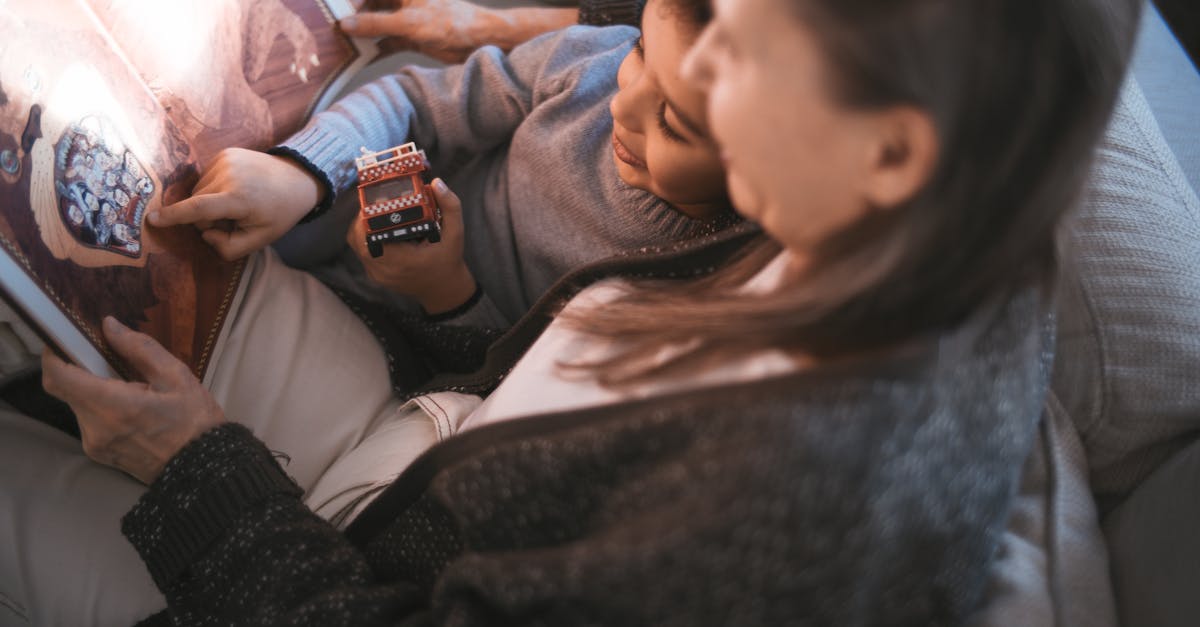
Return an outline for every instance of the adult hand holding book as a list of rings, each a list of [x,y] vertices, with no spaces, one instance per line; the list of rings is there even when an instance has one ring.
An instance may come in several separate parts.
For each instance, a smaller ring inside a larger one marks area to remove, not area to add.
[[[316,178],[301,166],[288,158],[240,148],[231,148],[220,152],[202,175],[191,196],[175,203],[150,212],[146,219],[154,227],[167,227],[182,224],[192,224],[202,231],[202,236],[226,261],[241,258],[272,243],[297,223],[320,201],[324,191]]]
[[[67,362],[48,350],[42,355],[43,385],[46,391],[68,403],[77,417],[84,451],[97,462],[114,467],[147,484],[151,483],[160,475],[168,460],[194,438],[225,421],[223,410],[187,366],[150,336],[130,330],[110,316],[102,324],[105,339],[114,351],[134,369],[143,381],[126,381],[100,377]]]

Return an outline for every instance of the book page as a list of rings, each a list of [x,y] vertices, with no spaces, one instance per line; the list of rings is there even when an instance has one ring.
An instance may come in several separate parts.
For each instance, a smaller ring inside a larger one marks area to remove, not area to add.
[[[0,248],[0,280],[9,299],[73,360],[100,374],[131,374],[101,340],[100,322],[106,314],[154,337],[201,375],[244,264],[223,263],[191,227],[156,229],[144,225],[144,215],[158,206],[185,197],[195,180],[198,164],[196,149],[127,60],[112,47],[110,38],[80,0],[41,0],[18,3],[0,2]]]
[[[375,48],[346,36],[336,29],[335,19],[353,12],[348,0],[86,0],[116,45],[138,72],[194,149],[196,158],[203,167],[220,149],[231,146],[265,149],[297,131],[317,107],[324,106],[348,75],[375,56]]]

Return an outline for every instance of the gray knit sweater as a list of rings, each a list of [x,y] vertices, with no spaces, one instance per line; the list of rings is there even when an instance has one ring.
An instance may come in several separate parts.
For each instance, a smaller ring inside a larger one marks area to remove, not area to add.
[[[171,606],[158,624],[399,625],[762,625],[958,625],[980,600],[1045,393],[1054,327],[1037,288],[985,306],[960,327],[926,339],[912,350],[867,364],[846,365],[484,426],[431,448],[361,514],[345,537],[307,509],[273,457],[243,426],[231,424],[212,430],[180,451],[122,524]],[[573,272],[493,348],[481,373],[458,380],[493,386],[547,323],[557,301],[602,276],[667,276],[720,263],[737,249],[740,228],[672,250],[633,255]]]
[[[690,219],[650,193],[627,186],[619,178],[613,162],[609,102],[616,90],[616,71],[638,33],[625,25],[603,28],[577,26],[530,41],[505,55],[492,46],[475,52],[464,65],[437,69],[410,67],[366,85],[312,119],[310,125],[281,145],[314,166],[339,193],[355,184],[353,161],[361,146],[376,151],[411,140],[426,151],[435,174],[444,177],[463,202],[467,261],[486,297],[476,308],[476,323],[496,318],[486,315],[494,302],[505,326],[518,318],[555,280],[574,267],[621,251],[692,237],[713,227]]]

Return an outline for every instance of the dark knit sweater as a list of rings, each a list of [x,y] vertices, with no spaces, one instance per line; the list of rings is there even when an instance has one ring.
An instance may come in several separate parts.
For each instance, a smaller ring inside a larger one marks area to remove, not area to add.
[[[122,523],[171,607],[153,620],[182,625],[275,624],[378,625],[938,625],[958,623],[978,603],[1045,393],[1052,335],[1039,290],[1031,290],[980,311],[965,324],[900,355],[870,363],[817,369],[751,382],[493,424],[457,436],[429,449],[342,534],[308,510],[267,449],[239,424],[220,426],[183,448]],[[557,303],[597,277],[613,275],[667,275],[718,264],[747,239],[747,227],[688,244],[626,256],[570,275],[490,350],[482,373],[434,380],[441,387],[495,386],[545,324]]]

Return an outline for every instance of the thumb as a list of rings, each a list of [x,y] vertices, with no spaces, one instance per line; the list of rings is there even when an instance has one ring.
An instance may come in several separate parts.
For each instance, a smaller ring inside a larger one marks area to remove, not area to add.
[[[241,258],[262,247],[265,243],[261,241],[262,237],[258,232],[239,229],[227,230],[220,228],[212,228],[201,233],[202,239],[210,245],[225,261],[231,261]]]
[[[442,214],[443,221],[450,220],[461,221],[462,217],[462,211],[461,202],[459,198],[446,184],[442,178],[436,178],[431,185],[433,189],[434,195]]]
[[[401,10],[390,12],[364,12],[348,16],[339,21],[339,25],[342,31],[348,35],[358,37],[380,37],[389,36],[407,38],[414,25],[408,14]]]
[[[238,219],[244,216],[245,210],[224,193],[195,195],[151,212],[146,216],[147,222],[156,227],[163,227],[224,219]]]
[[[445,183],[440,177],[433,181],[431,186],[440,211],[440,222],[445,236],[452,236],[449,234],[461,234],[464,228],[463,223],[461,202],[459,198]]]

